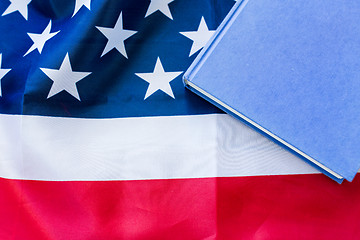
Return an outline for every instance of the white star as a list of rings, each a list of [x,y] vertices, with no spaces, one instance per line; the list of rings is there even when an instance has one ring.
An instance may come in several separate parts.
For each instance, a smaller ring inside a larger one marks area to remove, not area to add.
[[[173,80],[183,72],[165,72],[162,65],[159,57],[158,56],[157,61],[154,70],[152,73],[135,73],[136,75],[144,80],[149,83],[149,84],[144,100],[146,99],[158,90],[162,91],[170,96],[175,99],[170,83]]]
[[[136,33],[137,33],[137,31],[127,30],[123,29],[123,25],[122,12],[121,12],[117,21],[114,27],[114,28],[101,27],[97,26],[96,27],[108,40],[108,41],[102,54],[101,57],[103,56],[114,48],[115,48],[126,58],[128,58],[127,55],[125,48],[124,41]]]
[[[150,4],[146,13],[146,17],[157,11],[159,11],[163,13],[165,15],[172,20],[173,20],[173,18],[169,8],[168,4],[174,1],[175,0],[151,0]]]
[[[49,23],[47,26],[43,31],[41,34],[32,33],[28,33],[29,36],[33,42],[33,44],[29,49],[24,55],[25,56],[34,50],[37,49],[40,54],[41,54],[43,48],[46,42],[60,32],[61,31],[50,33],[52,22],[51,24],[51,19]]]
[[[75,0],[75,6],[74,11],[72,17],[74,17],[79,10],[80,10],[82,6],[84,6],[90,10],[91,0]]]
[[[50,90],[47,99],[55,95],[64,90],[80,101],[81,101],[77,90],[76,83],[92,73],[89,72],[74,72],[72,69],[68,53],[67,53],[59,69],[58,70],[54,69],[40,68],[53,82],[52,86]]]
[[[193,41],[192,47],[190,52],[189,57],[198,51],[205,46],[214,33],[216,31],[212,30],[209,30],[204,19],[204,17],[202,17],[197,31],[181,32],[180,33]]]
[[[12,69],[3,69],[1,68],[2,60],[2,55],[0,52],[0,98],[2,95],[1,86],[1,82],[2,78]]]
[[[8,0],[11,2],[7,9],[3,12],[2,16],[9,14],[13,12],[19,11],[20,14],[27,20],[28,20],[28,6],[32,0]]]

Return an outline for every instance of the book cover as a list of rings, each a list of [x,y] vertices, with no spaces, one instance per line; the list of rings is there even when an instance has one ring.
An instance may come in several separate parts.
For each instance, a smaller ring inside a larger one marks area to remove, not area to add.
[[[351,182],[360,166],[360,1],[324,0],[310,1],[282,0],[244,0],[237,3],[220,26],[213,37],[184,75],[184,82],[187,87],[232,115],[240,119],[268,137],[323,171],[327,175],[340,183],[345,178]]]

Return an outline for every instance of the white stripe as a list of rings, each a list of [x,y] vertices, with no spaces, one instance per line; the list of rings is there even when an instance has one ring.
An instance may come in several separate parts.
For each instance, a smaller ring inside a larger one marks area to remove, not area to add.
[[[103,119],[86,119],[9,115],[0,115],[0,176],[4,178],[59,181],[82,180],[127,180],[216,177],[269,175],[298,174],[319,173],[315,169],[235,119],[227,115],[220,114],[210,115]]]

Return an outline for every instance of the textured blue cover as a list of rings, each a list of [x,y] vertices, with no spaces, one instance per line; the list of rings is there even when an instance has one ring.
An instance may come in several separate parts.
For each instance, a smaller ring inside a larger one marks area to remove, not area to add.
[[[353,179],[360,166],[360,0],[318,0],[314,1],[282,0],[246,0],[238,3],[218,30],[217,34],[202,52],[185,74],[184,78],[269,131],[283,140],[350,181]]]

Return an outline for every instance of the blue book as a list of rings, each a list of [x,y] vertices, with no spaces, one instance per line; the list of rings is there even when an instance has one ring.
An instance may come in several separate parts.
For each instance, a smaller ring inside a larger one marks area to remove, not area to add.
[[[237,3],[233,8],[210,41],[195,60],[184,76],[184,83],[190,89],[227,112],[247,123],[260,132],[310,163],[338,182],[344,179],[352,181],[360,166],[360,0],[322,0],[310,1],[288,0],[244,0]]]

